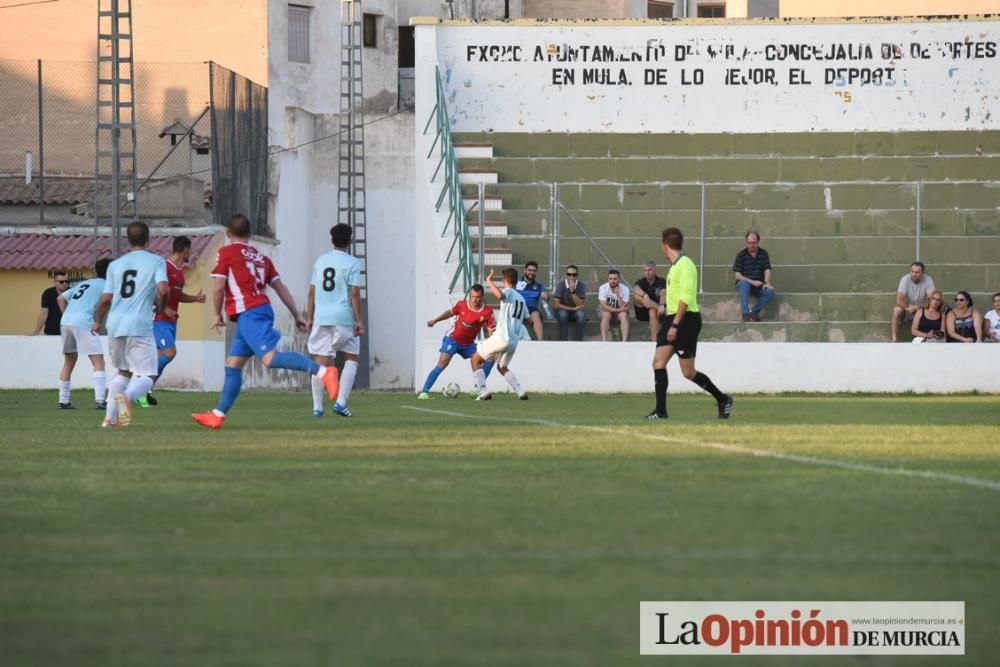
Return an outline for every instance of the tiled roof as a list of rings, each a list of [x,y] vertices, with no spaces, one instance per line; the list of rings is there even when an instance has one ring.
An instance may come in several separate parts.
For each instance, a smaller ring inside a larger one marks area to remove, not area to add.
[[[106,249],[108,241],[107,237],[98,237],[99,243],[105,248],[95,258],[94,249],[95,236],[88,235],[16,234],[11,236],[0,236],[0,269],[21,269],[25,270],[38,269],[49,270],[62,268],[69,270],[90,268],[96,259],[111,256],[110,250]],[[156,235],[153,229],[154,234],[150,240],[150,251],[165,257],[170,257],[174,236]],[[210,243],[214,235],[208,234],[188,234],[192,241],[191,263],[196,261]]]
[[[94,191],[94,177],[47,177],[45,179],[45,204],[57,206],[66,205],[71,206],[92,200]],[[36,178],[31,184],[25,185],[23,177],[11,178],[0,178],[0,204],[9,205],[38,205],[40,201],[40,183]]]

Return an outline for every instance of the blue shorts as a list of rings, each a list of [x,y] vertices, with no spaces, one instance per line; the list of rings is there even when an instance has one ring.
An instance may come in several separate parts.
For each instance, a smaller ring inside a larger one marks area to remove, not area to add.
[[[439,352],[451,355],[459,354],[464,359],[468,359],[475,353],[477,348],[475,344],[461,345],[449,336],[443,337],[441,346]]]
[[[281,336],[278,330],[274,328],[274,313],[269,303],[251,309],[239,314],[236,323],[236,331],[228,355],[238,357],[263,356],[278,346]]]
[[[153,334],[155,341],[157,350],[164,350],[176,347],[176,322],[162,321],[154,320],[153,326],[154,330]]]

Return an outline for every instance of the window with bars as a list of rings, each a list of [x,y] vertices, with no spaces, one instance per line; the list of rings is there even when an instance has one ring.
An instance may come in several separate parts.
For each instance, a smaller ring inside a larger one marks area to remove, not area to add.
[[[698,4],[697,16],[700,18],[725,18],[726,14],[726,8],[725,4]]]
[[[288,5],[288,59],[293,62],[310,63],[310,20],[311,8],[299,5]]]
[[[656,19],[669,19],[674,17],[674,3],[660,0],[648,0],[647,5],[647,18]]]

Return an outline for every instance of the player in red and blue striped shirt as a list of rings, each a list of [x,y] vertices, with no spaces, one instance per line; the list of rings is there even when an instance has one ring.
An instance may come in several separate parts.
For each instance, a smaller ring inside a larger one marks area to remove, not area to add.
[[[299,331],[308,331],[308,326],[270,259],[249,243],[251,228],[249,220],[241,214],[236,214],[229,221],[226,231],[231,243],[219,251],[217,262],[211,273],[214,283],[214,301],[217,317],[213,327],[220,332],[225,325],[222,314],[224,302],[226,315],[236,323],[236,330],[226,361],[224,386],[216,408],[208,412],[191,414],[194,420],[205,427],[218,429],[238,396],[242,385],[242,369],[252,356],[259,356],[265,367],[309,372],[323,381],[330,399],[335,401],[340,387],[336,368],[319,365],[300,353],[277,351],[281,336],[274,326],[274,314],[265,290],[270,286],[292,314]]]
[[[489,336],[495,328],[494,311],[482,303],[484,288],[477,284],[472,286],[467,299],[457,303],[450,309],[445,311],[435,318],[427,322],[427,327],[432,327],[437,323],[452,317],[456,318],[453,328],[442,340],[438,364],[430,372],[418,396],[419,399],[430,399],[430,391],[440,374],[449,364],[452,358],[456,353],[468,360],[476,351],[476,338],[481,330],[485,327]],[[483,367],[487,375],[492,367],[492,362],[488,368]]]

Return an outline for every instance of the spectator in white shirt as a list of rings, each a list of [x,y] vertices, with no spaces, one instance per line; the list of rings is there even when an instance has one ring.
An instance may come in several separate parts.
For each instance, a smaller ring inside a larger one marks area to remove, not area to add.
[[[629,328],[629,315],[630,293],[629,287],[621,283],[619,270],[609,269],[608,282],[600,286],[598,294],[601,312],[600,329],[603,342],[611,340],[610,330],[613,319],[619,323],[622,343],[628,340]]]

